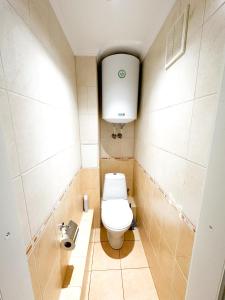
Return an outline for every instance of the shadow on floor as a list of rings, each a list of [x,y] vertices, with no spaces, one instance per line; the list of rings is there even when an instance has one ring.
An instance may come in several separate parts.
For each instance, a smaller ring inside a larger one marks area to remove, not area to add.
[[[116,259],[120,259],[125,257],[129,255],[129,253],[131,253],[134,247],[135,241],[134,234],[132,230],[129,230],[129,231],[124,234],[126,234],[124,242],[122,248],[117,250],[112,248],[109,243],[107,237],[106,232],[104,228],[101,228],[100,231],[100,235],[101,245],[104,252],[110,257]],[[128,238],[130,239],[126,240],[126,236],[130,237]],[[119,252],[119,257],[118,255]]]

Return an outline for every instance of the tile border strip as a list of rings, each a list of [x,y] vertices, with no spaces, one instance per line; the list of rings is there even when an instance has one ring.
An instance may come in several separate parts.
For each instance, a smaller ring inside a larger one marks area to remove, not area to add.
[[[63,192],[61,194],[56,202],[53,207],[51,211],[44,221],[37,233],[33,236],[30,242],[26,248],[26,253],[27,257],[29,257],[34,249],[36,245],[40,239],[42,235],[42,234],[46,228],[49,220],[54,214],[54,213],[63,200],[64,197],[69,190],[73,183],[73,182],[80,172],[81,172],[82,168],[80,168],[74,175],[73,177],[67,185]]]
[[[153,177],[143,168],[139,162],[135,159],[135,160],[137,164],[151,180],[162,193],[163,194],[165,199],[169,204],[175,208],[178,214],[180,219],[194,232],[196,232],[196,227],[190,220],[186,215],[183,210],[181,205],[179,205],[173,197],[163,189],[161,185],[156,181],[154,177]]]

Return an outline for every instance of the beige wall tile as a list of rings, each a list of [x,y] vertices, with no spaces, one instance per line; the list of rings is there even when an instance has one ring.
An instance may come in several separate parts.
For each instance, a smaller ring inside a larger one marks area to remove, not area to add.
[[[61,150],[60,143],[63,139],[59,141],[58,138],[60,134],[60,130],[56,130],[58,126],[57,125],[60,115],[50,107],[37,101],[34,101],[27,98],[10,93],[10,100],[17,144],[18,153],[22,172],[25,172],[44,160],[52,156]],[[64,147],[68,146],[68,143],[62,143]]]
[[[122,149],[122,144],[121,140],[117,139],[101,139],[101,149],[102,147],[101,157],[106,158],[108,157],[113,158],[119,158],[121,157]]]
[[[151,241],[153,249],[155,249],[154,250],[158,257],[159,255],[160,245],[162,230],[161,232],[161,228],[157,223],[153,223],[152,221],[150,228],[145,228],[146,232],[150,231],[148,235]],[[140,217],[141,219],[141,216]]]
[[[75,220],[79,224],[82,211],[82,207],[80,205],[76,205],[72,204],[77,200],[77,194],[79,193],[80,183],[80,177],[78,173],[74,179],[68,190],[65,194],[60,202],[54,212],[54,223],[53,220],[53,215],[47,223],[47,227],[42,231],[38,242],[34,250],[31,254],[33,264],[34,259],[38,260],[37,261],[37,268],[36,273],[31,273],[32,280],[35,281],[37,280],[41,282],[42,286],[42,292],[47,291],[45,293],[45,297],[50,297],[49,295],[56,297],[58,294],[57,280],[59,280],[59,275],[61,279],[61,285],[66,273],[67,267],[69,263],[71,252],[66,251],[59,247],[59,241],[61,236],[58,225],[63,222],[67,223],[71,219]],[[56,268],[60,268],[55,276],[51,273],[52,272],[52,266],[56,263],[60,265]],[[80,226],[80,232],[82,236],[86,237],[87,235],[84,231],[84,226]],[[49,287],[45,287],[49,278],[49,274],[51,274],[51,283],[48,283]],[[85,250],[82,248],[80,252],[82,256]],[[76,213],[71,213],[71,210],[76,210]],[[79,245],[77,245],[76,250],[79,250]],[[83,239],[81,243],[83,246]],[[51,253],[50,257],[47,255]]]
[[[216,109],[216,101],[204,101],[219,91],[221,78],[220,74],[224,64],[223,56],[225,44],[223,39],[224,33],[224,5],[220,6],[222,1],[206,1],[206,16],[211,4],[215,13],[210,15],[204,22],[205,0],[182,1],[178,0],[167,19],[145,58],[143,64],[142,87],[139,117],[135,124],[135,157],[144,168],[169,195],[182,207],[192,222],[196,225],[199,215],[201,203],[201,191],[204,181],[202,173],[198,167],[190,167],[190,160],[207,168],[211,135],[214,125],[214,117]],[[190,6],[188,30],[186,50],[183,56],[172,66],[165,71],[165,41],[169,29],[189,2]],[[190,196],[189,181],[196,177],[195,168],[200,178],[197,185],[192,185],[196,191]],[[146,225],[148,213],[143,216],[143,220]],[[143,204],[139,207],[143,212],[147,206]],[[207,126],[201,126],[204,122]]]
[[[31,254],[28,259],[29,268],[31,277],[33,290],[34,294],[35,300],[42,300],[42,294],[40,286],[39,278],[37,273],[37,269],[36,260],[34,253],[31,253]]]
[[[33,0],[12,0],[8,1],[2,0],[0,6],[0,29],[0,45],[1,50],[0,63],[0,87],[6,90],[0,92],[0,124],[6,137],[5,141],[12,166],[12,177],[18,176],[14,181],[16,192],[18,197],[20,218],[23,226],[26,246],[30,243],[31,239],[41,227],[44,228],[29,255],[29,261],[36,298],[41,300],[40,292],[44,299],[58,299],[64,270],[69,257],[60,251],[56,229],[59,223],[73,217],[79,222],[81,211],[80,185],[67,187],[71,180],[80,167],[80,153],[78,117],[75,84],[75,70],[74,57],[62,30],[48,1],[44,0],[37,1]],[[55,212],[54,219],[52,214],[46,225],[45,223],[57,202],[64,192],[64,198]],[[35,281],[40,283],[39,288]],[[18,153],[19,164],[16,153]],[[9,94],[9,104],[7,98]],[[22,189],[21,177],[23,182]]]
[[[86,169],[82,169],[81,172],[81,188],[82,192],[85,192],[86,189],[98,189],[99,187],[99,170],[98,168],[92,169],[88,169],[88,168]]]
[[[98,116],[97,116],[94,114],[83,114],[79,116],[80,122],[80,127],[81,143],[84,144],[91,144],[98,143]]]
[[[18,15],[20,15],[24,20],[24,21],[28,22],[29,20],[29,0],[10,0],[9,2],[15,9]]]
[[[165,198],[165,197],[162,192],[158,187],[155,187],[154,190],[152,197],[151,214],[153,221],[154,222],[161,228],[163,224],[164,216],[166,214],[167,210],[167,204]]]
[[[192,250],[194,239],[194,233],[182,220],[180,226],[179,231],[179,235],[176,253],[176,257],[177,263],[187,280],[188,276],[189,268],[192,252]]]
[[[200,55],[199,67],[197,84],[196,91],[196,96],[199,97],[205,96],[219,91],[221,81],[224,59],[225,41],[224,43],[225,28],[224,23],[225,25],[225,6],[223,6],[204,24],[203,31],[202,43]]]
[[[79,114],[84,114],[88,112],[88,87],[84,86],[78,86],[77,88],[77,92],[78,104]]]
[[[189,133],[189,129],[191,121],[192,107],[193,103],[190,102],[185,104],[174,106],[170,108],[154,112],[150,117],[150,130],[149,134],[151,137],[153,144],[158,147],[177,154],[181,156],[187,156],[187,149]]]
[[[38,37],[48,50],[50,50],[50,39],[49,20],[49,16],[50,4],[47,0],[42,0],[38,1],[34,0],[29,1],[30,22],[30,26],[35,35]]]
[[[188,272],[192,251],[194,233],[184,221],[179,218],[179,213],[165,198],[162,192],[150,178],[141,166],[135,161],[134,166],[135,194],[134,196],[138,207],[138,216],[140,224],[139,228],[145,252],[159,297],[159,299],[171,300],[178,299],[184,299],[183,294],[185,292],[186,284],[186,280],[188,276]],[[148,195],[151,195],[151,199],[150,203],[144,200]],[[150,215],[150,221],[146,219],[149,213]],[[139,209],[143,207],[145,201],[145,209]],[[175,282],[178,286],[174,288]],[[146,214],[147,209],[150,211]]]
[[[1,58],[1,54],[0,57],[0,88],[5,88],[5,81],[3,67]]]
[[[113,128],[113,124],[111,124],[103,120],[101,120],[101,134],[100,132],[101,138],[101,158],[109,158],[107,157],[116,158],[132,158],[134,155],[134,122],[129,123],[125,125],[122,131],[123,136],[122,139],[116,138],[118,139],[112,139]],[[120,129],[118,125],[116,127],[116,133],[120,133]]]
[[[202,25],[204,21],[205,9],[205,0],[190,0],[190,5],[189,18],[188,31],[188,35],[193,33],[194,32],[199,30]],[[181,7],[183,3],[185,4],[189,1],[182,1],[181,5]]]
[[[81,85],[82,86],[86,85],[87,86],[96,86],[97,79],[96,64],[96,57],[86,57],[76,56],[76,65],[77,81],[77,85],[79,86]]]
[[[84,144],[82,145],[81,146],[81,151],[82,167],[85,168],[97,168],[99,165],[99,145],[97,144]]]
[[[184,190],[184,199],[182,204],[184,213],[187,215],[193,224],[197,224],[200,212],[202,200],[202,192],[204,187],[206,172],[206,168],[204,168],[198,165],[191,163],[187,163],[185,174],[185,183],[183,188]]]
[[[87,95],[88,109],[88,113],[90,114],[94,114],[98,115],[98,96],[97,87],[88,87],[87,90]]]
[[[162,231],[162,235],[164,239],[167,243],[173,255],[175,255],[177,247],[181,222],[179,217],[178,212],[171,204],[170,206],[168,202],[167,204],[167,208],[164,220],[163,230]]]
[[[167,243],[164,238],[161,238],[160,245],[159,259],[160,263],[161,272],[163,272],[164,273],[166,277],[171,278],[175,262],[175,257],[168,246]]]
[[[94,211],[94,221],[93,226],[95,229],[101,227],[101,217],[100,208],[95,208]]]
[[[206,167],[208,164],[209,155],[211,147],[212,138],[216,116],[217,108],[217,99],[218,97],[216,93],[215,95],[208,96],[200,99],[196,99],[194,103],[191,128],[190,131],[189,149],[188,154],[188,158],[193,161]]]
[[[98,167],[99,163],[99,127],[98,104],[98,93],[97,70],[97,66],[96,57],[80,57],[75,57],[76,69],[76,73],[78,89],[79,116],[80,128],[81,149],[82,159],[82,168],[91,168]]]
[[[52,266],[52,270],[51,274],[47,274],[50,275],[43,294],[43,300],[56,299],[58,299],[61,291],[62,283],[61,275],[60,270],[60,266],[59,261],[56,261],[54,265]]]
[[[21,175],[24,185],[24,195],[20,196],[26,198],[28,215],[30,222],[32,237],[39,230],[70,181],[80,166],[80,156],[79,131],[76,99],[74,95],[75,89],[74,57],[60,26],[48,1],[5,0],[0,3],[0,27],[5,29],[0,32],[1,57],[0,62],[0,86],[5,88],[9,96],[10,106],[2,104],[2,95],[0,91],[1,121],[4,117],[4,130],[7,135],[6,144],[12,167],[12,176]],[[20,214],[24,224],[27,224],[24,232],[30,231],[24,214]],[[48,159],[57,153],[50,163]],[[38,164],[40,168],[29,170]],[[19,155],[20,169],[18,161],[16,153]],[[66,148],[64,154],[59,152]],[[9,123],[5,120],[9,115]],[[25,239],[29,242],[28,234]],[[75,146],[74,141],[77,141]],[[15,132],[14,137],[13,128]]]
[[[16,146],[16,143],[14,133],[13,125],[11,121],[11,113],[7,95],[6,91],[0,89],[0,123],[3,134],[5,140],[6,148],[8,155],[10,163],[10,166],[11,176],[14,177],[18,175],[20,171],[19,168],[19,164]]]
[[[205,19],[206,19],[211,15],[221,6],[222,6],[223,3],[224,5],[224,0],[206,0],[206,6]]]
[[[22,178],[24,186],[24,191],[26,199],[29,218],[30,220],[31,231],[32,237],[38,231],[44,221],[49,215],[51,212],[53,207],[65,191],[65,189],[68,185],[74,174],[79,167],[76,164],[76,148],[71,147],[39,165],[23,175]],[[49,177],[51,179],[49,182]]]
[[[165,276],[166,275],[162,272],[159,272],[159,270],[156,270],[153,276],[155,285],[157,290],[158,296],[160,300],[173,300],[172,294],[171,279]]]
[[[53,269],[60,261],[59,247],[59,243],[56,239],[56,235],[55,226],[52,216],[49,220],[44,232],[43,233],[40,238],[34,250],[34,254],[36,259],[38,276],[42,291],[43,289],[43,292],[45,288],[49,278],[49,276],[53,270]],[[60,277],[61,275],[59,269],[56,269],[59,271]]]
[[[26,205],[26,201],[24,197],[22,182],[21,177],[17,177],[17,178],[13,180],[13,183],[17,201],[17,206],[19,214],[19,220],[22,226],[23,232],[24,241],[26,248],[30,244],[31,238],[30,227],[29,222]]]
[[[185,299],[185,295],[187,282],[186,282],[185,278],[179,268],[179,266],[175,265],[173,278],[172,287],[172,299],[177,300]]]

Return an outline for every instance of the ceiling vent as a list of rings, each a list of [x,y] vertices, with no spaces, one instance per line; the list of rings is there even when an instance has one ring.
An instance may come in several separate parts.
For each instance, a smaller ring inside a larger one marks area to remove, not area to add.
[[[184,54],[186,49],[187,31],[188,25],[189,9],[190,5],[188,5],[184,11],[179,17],[173,25],[169,31],[167,36],[166,51],[165,68],[167,69],[173,64]]]

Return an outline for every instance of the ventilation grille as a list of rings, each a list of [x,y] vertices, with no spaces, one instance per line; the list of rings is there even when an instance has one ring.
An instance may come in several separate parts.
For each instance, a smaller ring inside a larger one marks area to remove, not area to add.
[[[185,52],[186,47],[187,31],[188,24],[189,8],[189,4],[182,14],[176,21],[168,33],[167,38],[166,49],[166,53],[165,68],[167,69],[179,59]]]

